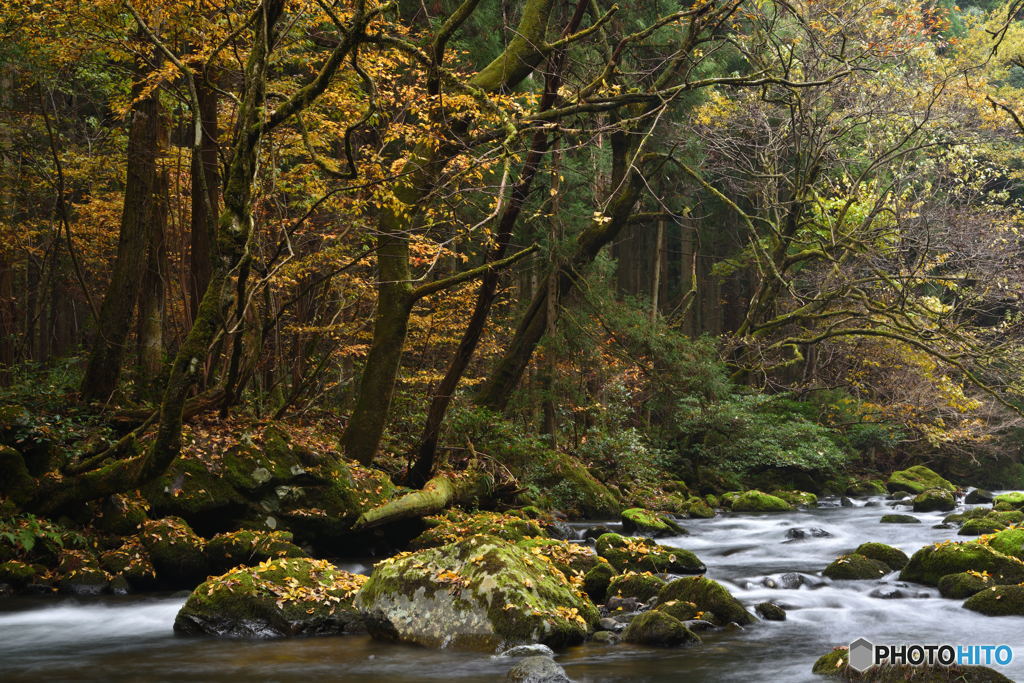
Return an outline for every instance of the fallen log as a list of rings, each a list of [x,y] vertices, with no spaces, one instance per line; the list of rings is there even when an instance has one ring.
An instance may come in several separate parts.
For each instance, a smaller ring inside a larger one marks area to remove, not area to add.
[[[363,513],[354,524],[353,529],[358,530],[370,529],[403,520],[420,518],[441,512],[448,507],[458,504],[476,504],[493,496],[495,489],[495,481],[491,474],[480,471],[467,471],[462,473],[436,476],[429,480],[421,490],[412,492]]]

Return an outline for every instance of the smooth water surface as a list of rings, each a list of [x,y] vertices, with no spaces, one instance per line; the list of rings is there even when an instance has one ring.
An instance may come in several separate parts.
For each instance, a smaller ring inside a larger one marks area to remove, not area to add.
[[[758,515],[724,515],[708,520],[686,520],[690,535],[659,541],[694,551],[708,565],[708,575],[722,582],[751,609],[755,603],[771,599],[788,609],[787,622],[761,622],[742,631],[706,633],[703,647],[664,651],[630,646],[587,645],[559,653],[558,660],[576,681],[811,681],[810,667],[819,655],[862,636],[876,643],[1008,644],[1016,649],[1017,662],[997,669],[1012,678],[1024,681],[1024,617],[987,617],[962,609],[961,602],[939,598],[936,590],[911,584],[902,590],[913,597],[886,599],[868,595],[883,585],[899,583],[894,574],[880,580],[828,582],[819,573],[834,558],[869,540],[889,543],[911,554],[925,544],[957,536],[956,529],[932,529],[946,513],[913,513],[924,523],[911,525],[879,524],[880,516],[890,511],[888,501],[873,499],[853,507],[824,507],[814,510]],[[88,601],[22,599],[0,602],[0,679],[7,681],[38,680],[237,680],[456,681],[467,683],[501,680],[512,664],[508,659],[468,652],[431,650],[377,642],[357,636],[250,642],[176,638],[171,631],[174,615],[185,599],[127,597]],[[786,531],[798,527],[823,529],[832,535],[788,541]],[[795,589],[779,588],[782,573],[802,573],[804,585]]]

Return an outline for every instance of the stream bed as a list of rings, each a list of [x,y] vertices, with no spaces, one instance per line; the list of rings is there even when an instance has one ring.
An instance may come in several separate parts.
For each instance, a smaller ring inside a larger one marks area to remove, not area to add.
[[[862,636],[876,643],[1008,644],[1015,649],[1016,659],[1009,667],[993,667],[1013,679],[1024,680],[1024,617],[987,617],[962,609],[960,601],[942,599],[935,589],[912,584],[900,589],[909,596],[897,599],[878,597],[897,588],[895,574],[877,581],[826,581],[819,574],[834,558],[869,540],[891,544],[910,554],[929,543],[951,538],[958,540],[957,529],[932,529],[947,513],[913,513],[923,524],[879,524],[879,517],[890,511],[888,500],[857,500],[854,507],[824,506],[811,510],[758,515],[725,514],[710,520],[684,520],[690,535],[658,541],[692,550],[708,565],[708,576],[721,582],[752,610],[755,603],[770,599],[788,609],[786,622],[760,622],[741,631],[704,633],[704,646],[674,650],[590,644],[559,652],[557,659],[572,679],[582,682],[621,681],[814,681],[810,668],[819,655]],[[171,626],[184,597],[128,596],[88,600],[21,598],[0,601],[0,676],[4,681],[55,680],[151,681],[166,680],[240,680],[451,681],[466,683],[502,680],[513,662],[506,658],[449,650],[438,651],[374,641],[364,635],[267,641],[231,641],[174,637]],[[800,573],[802,586],[782,589],[782,574]],[[788,538],[797,529],[821,529],[831,535]]]

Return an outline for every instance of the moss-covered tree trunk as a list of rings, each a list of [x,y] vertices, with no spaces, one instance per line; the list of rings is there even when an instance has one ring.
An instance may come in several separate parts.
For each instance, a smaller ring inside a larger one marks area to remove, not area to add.
[[[158,90],[140,99],[143,85],[138,83],[133,91],[136,98],[131,110],[127,154],[127,175],[117,251],[110,282],[102,302],[81,388],[82,399],[105,401],[115,390],[122,368],[125,349],[142,280],[146,269],[147,250],[153,238],[154,204],[158,197],[157,184],[157,164],[162,125]]]

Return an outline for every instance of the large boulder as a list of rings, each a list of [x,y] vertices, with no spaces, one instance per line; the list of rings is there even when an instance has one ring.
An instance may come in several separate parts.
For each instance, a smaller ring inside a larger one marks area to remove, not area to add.
[[[76,595],[89,596],[97,595],[106,591],[109,585],[109,577],[101,568],[96,557],[86,550],[65,550],[60,553],[58,561],[59,586],[61,591]]]
[[[1009,509],[1020,509],[1024,508],[1024,492],[1013,492],[996,496],[994,500],[994,505],[1000,505]]]
[[[883,543],[873,542],[867,542],[860,545],[854,552],[862,556],[885,563],[887,565],[894,570],[902,569],[909,561],[909,557],[901,550]]]
[[[862,497],[875,496],[883,496],[887,493],[886,484],[882,481],[875,478],[870,480],[862,480],[851,483],[846,490],[846,494],[850,496]]]
[[[992,504],[994,501],[994,495],[985,489],[975,488],[968,492],[963,500],[967,504]]]
[[[900,574],[900,579],[935,586],[943,576],[967,571],[988,572],[998,581],[1015,583],[1024,580],[1024,562],[999,552],[988,546],[977,542],[955,543],[947,541],[922,548],[915,553]]]
[[[660,545],[647,538],[630,538],[618,534],[608,533],[598,538],[596,542],[597,553],[608,560],[618,571],[632,570],[638,572],[689,574],[699,574],[706,571],[706,567],[691,551]]]
[[[817,507],[818,503],[818,497],[813,493],[802,491],[780,490],[773,490],[770,495],[781,499],[788,503],[791,507]]]
[[[950,511],[956,508],[956,501],[953,492],[946,490],[935,488],[931,488],[915,496],[913,500],[913,511],[918,512]]]
[[[1024,585],[997,585],[976,593],[964,602],[963,607],[989,616],[1024,616]]]
[[[628,534],[637,534],[653,537],[676,536],[688,533],[671,516],[640,508],[630,508],[621,512],[622,530]]]
[[[683,645],[701,643],[700,638],[689,629],[679,620],[663,611],[653,610],[641,614],[634,618],[624,632],[622,638],[625,642],[660,647],[675,647]]]
[[[942,597],[953,599],[965,599],[993,585],[993,580],[989,575],[974,571],[969,571],[943,576],[938,583],[938,588]]]
[[[271,559],[254,567],[240,567],[220,576],[210,578],[195,589],[177,615],[174,624],[175,632],[188,635],[202,634],[229,637],[262,638],[303,635],[327,635],[362,631],[362,619],[351,602],[367,577],[344,571],[325,561],[306,558]]]
[[[238,530],[234,532],[218,534],[208,541],[204,549],[212,571],[221,572],[239,565],[252,565],[271,559],[286,557],[303,557],[307,554],[292,542],[292,533],[283,531]]]
[[[893,472],[885,484],[890,492],[904,491],[917,495],[929,489],[940,489],[952,492],[956,492],[956,486],[929,468],[922,465],[917,465],[904,470]]]
[[[428,526],[427,530],[415,538],[410,544],[413,549],[424,549],[448,544],[473,535],[488,535],[514,542],[529,538],[542,538],[548,536],[538,522],[521,516],[494,512],[482,512],[468,513],[454,508],[443,514],[425,518],[425,522]]]
[[[137,536],[125,538],[123,544],[117,548],[103,552],[99,558],[100,565],[111,575],[122,577],[133,588],[137,590],[150,589],[156,584],[156,570],[150,557]]]
[[[694,603],[701,612],[710,613],[715,624],[722,625],[733,623],[744,625],[755,622],[756,618],[744,608],[742,604],[719,583],[704,577],[685,577],[670,582],[659,592],[658,599],[659,604],[675,600]]]
[[[835,580],[855,580],[878,579],[893,570],[883,562],[857,554],[852,554],[840,557],[827,566],[823,572],[825,577]]]
[[[393,639],[432,647],[465,646],[491,650],[511,645],[540,641],[553,647],[581,643],[598,620],[598,613],[592,602],[542,555],[535,555],[512,543],[491,536],[479,535],[447,545],[399,555],[377,564],[369,581],[357,597],[356,604],[363,612],[368,629],[375,637]]]
[[[985,539],[987,545],[999,552],[1019,559],[1024,560],[1024,528],[1018,528],[1014,527],[999,531]]]
[[[1007,525],[996,518],[986,517],[975,518],[966,520],[959,530],[958,535],[967,536],[977,536],[994,533],[1005,529]]]
[[[646,602],[658,594],[661,589],[666,585],[665,581],[659,577],[649,573],[626,572],[613,578],[610,582],[607,591],[607,597],[613,597],[636,598],[642,602]]]
[[[733,511],[740,512],[779,512],[792,510],[794,506],[779,497],[756,490],[751,490],[740,493],[730,499],[730,506]]]

